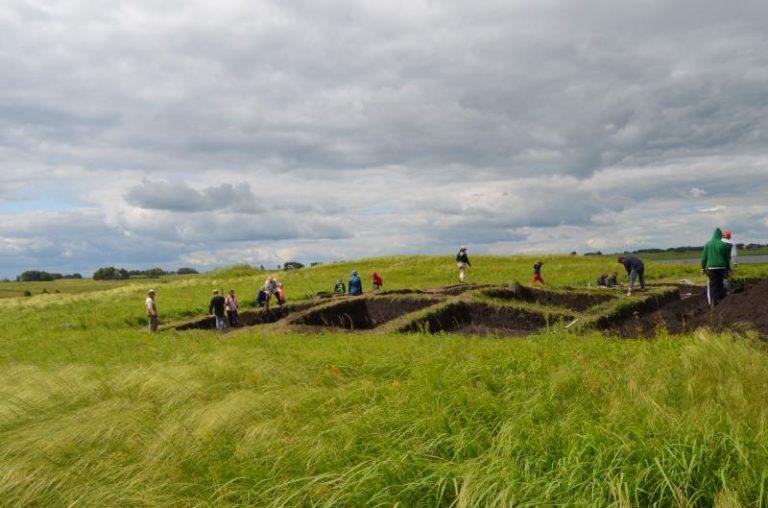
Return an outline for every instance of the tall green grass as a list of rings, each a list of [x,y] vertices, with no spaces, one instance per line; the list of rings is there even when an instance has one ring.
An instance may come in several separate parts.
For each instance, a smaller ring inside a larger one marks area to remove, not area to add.
[[[483,340],[441,336],[290,335],[258,336],[248,332],[225,337],[199,332],[146,339],[119,334],[112,339],[121,346],[93,354],[91,336],[68,342],[71,359],[55,348],[47,353],[62,362],[6,362],[0,377],[0,487],[5,505],[67,506],[224,505],[279,506],[351,506],[374,505],[439,506],[582,505],[664,506],[765,505],[768,449],[766,442],[768,358],[761,343],[706,334],[652,341],[616,341],[597,336],[538,336],[523,340]]]
[[[768,504],[768,452],[767,437],[768,355],[759,340],[704,333],[648,341],[618,341],[595,334],[546,333],[522,339],[467,338],[448,335],[282,334],[256,328],[225,335],[201,331],[148,334],[143,328],[143,300],[148,282],[129,282],[106,290],[7,299],[0,315],[0,501],[3,506],[487,506],[763,506]],[[365,276],[375,269],[385,276],[385,288],[438,286],[453,283],[456,273],[450,258],[407,257],[374,259],[281,273],[290,300],[332,287],[335,278],[356,268]],[[238,267],[208,275],[155,282],[162,321],[205,312],[212,288],[234,289],[245,299],[267,275]],[[545,279],[554,286],[584,285],[605,261],[585,258],[545,257]],[[533,258],[476,258],[470,282],[528,281]],[[654,280],[698,277],[695,268],[648,266]]]

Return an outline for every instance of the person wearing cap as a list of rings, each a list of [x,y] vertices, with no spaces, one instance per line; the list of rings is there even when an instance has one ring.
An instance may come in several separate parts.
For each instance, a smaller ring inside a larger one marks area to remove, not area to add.
[[[730,247],[730,260],[731,268],[734,269],[738,266],[737,257],[737,249],[736,245],[732,240],[732,233],[728,230],[724,230],[723,232],[721,241],[729,245]]]
[[[145,305],[149,326],[149,331],[153,332],[157,331],[158,323],[158,315],[157,308],[155,300],[155,289],[150,289],[147,294],[148,295],[145,301]]]
[[[636,279],[639,279],[641,291],[645,291],[644,270],[644,263],[638,258],[631,255],[618,256],[618,262],[624,265],[626,271],[629,276],[629,282],[627,296],[631,296],[632,295],[634,283]]]
[[[214,314],[215,320],[215,325],[217,330],[222,330],[225,325],[225,298],[220,294],[218,290],[214,290],[213,295],[210,301],[208,312]]]
[[[735,269],[738,265],[737,258],[737,249],[736,244],[732,242],[731,236],[731,232],[728,230],[723,230],[723,236],[721,241],[729,245],[730,251],[730,270],[725,274],[724,285],[727,294],[731,291],[730,276],[730,271]]]
[[[467,246],[461,246],[456,256],[456,264],[459,271],[459,282],[463,285],[467,270],[467,269],[471,264],[468,257],[467,252]]]
[[[714,308],[726,296],[726,292],[724,284],[724,279],[730,268],[730,245],[722,241],[723,232],[719,228],[715,228],[711,238],[705,245],[702,252],[701,266],[702,272],[707,274],[708,279],[707,290],[707,297],[710,308]]]

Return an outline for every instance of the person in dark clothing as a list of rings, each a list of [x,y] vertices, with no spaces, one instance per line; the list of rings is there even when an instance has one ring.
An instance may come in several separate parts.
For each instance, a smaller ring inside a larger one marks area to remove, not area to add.
[[[363,291],[362,286],[362,282],[358,274],[358,270],[353,270],[350,278],[348,282],[349,295],[353,296],[362,295]]]
[[[338,295],[342,295],[346,294],[346,287],[344,283],[342,278],[339,278],[334,288],[334,293]]]
[[[701,262],[702,272],[707,274],[708,278],[707,296],[710,307],[713,308],[726,296],[726,291],[724,285],[724,280],[730,268],[731,250],[731,246],[722,241],[722,232],[719,228],[715,228],[712,237],[705,245],[702,254],[702,258]]]
[[[456,256],[456,263],[459,270],[459,280],[463,285],[467,270],[467,269],[471,264],[468,258],[467,252],[467,247],[461,246]]]
[[[602,273],[597,279],[597,286],[600,287],[607,287],[608,285],[608,274],[606,273]]]
[[[645,290],[644,271],[644,263],[638,258],[631,255],[626,255],[618,257],[618,262],[624,265],[626,271],[629,276],[629,282],[627,296],[631,296],[632,295],[634,283],[636,279],[639,279],[641,292]]]
[[[214,290],[213,295],[210,301],[208,312],[214,314],[216,326],[217,330],[221,330],[224,328],[225,320],[225,298],[220,294],[218,290]]]
[[[541,275],[541,270],[544,262],[538,261],[533,265],[534,274],[533,272],[532,283],[532,285],[537,282],[540,282],[541,284],[545,284],[544,280]]]
[[[610,287],[618,287],[619,283],[617,279],[617,272],[613,272],[611,276],[608,278],[607,282],[607,286]]]

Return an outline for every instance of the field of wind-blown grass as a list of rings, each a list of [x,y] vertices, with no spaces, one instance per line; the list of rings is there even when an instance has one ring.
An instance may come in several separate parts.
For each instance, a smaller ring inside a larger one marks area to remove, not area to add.
[[[703,333],[645,341],[622,341],[591,334],[538,335],[523,339],[468,338],[448,335],[284,334],[245,330],[222,336],[212,332],[166,332],[150,335],[142,328],[142,304],[147,280],[91,293],[44,295],[8,300],[0,317],[0,500],[8,506],[211,506],[400,505],[407,506],[613,505],[628,506],[761,506],[768,503],[768,447],[766,443],[768,362],[764,345],[755,339]],[[456,271],[434,258],[387,258],[318,267],[281,275],[290,298],[326,289],[356,266],[364,275],[376,268],[385,277],[385,287],[429,287],[453,283]],[[211,287],[234,288],[243,296],[253,292],[264,276],[247,270],[232,270],[156,283],[162,321],[205,313]],[[556,285],[583,285],[612,260],[546,257],[544,276]],[[470,277],[476,282],[528,281],[531,258],[478,258]],[[695,268],[664,267],[667,277],[698,277]]]

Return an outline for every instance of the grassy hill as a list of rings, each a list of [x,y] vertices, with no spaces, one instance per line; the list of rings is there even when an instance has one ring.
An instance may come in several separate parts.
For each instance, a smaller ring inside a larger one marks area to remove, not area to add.
[[[204,275],[103,285],[90,280],[73,290],[47,282],[47,295],[31,289],[32,297],[6,297],[0,316],[0,497],[7,506],[343,506],[384,505],[418,506],[605,505],[636,506],[761,506],[768,503],[768,446],[766,442],[768,357],[761,341],[704,333],[648,341],[621,341],[593,333],[540,334],[523,339],[470,338],[447,335],[367,335],[363,333],[281,334],[248,329],[225,335],[205,331],[146,333],[142,302],[150,283],[157,291],[162,324],[205,314],[212,288],[233,289],[249,302],[267,274],[240,266]],[[373,269],[384,275],[384,288],[427,288],[455,283],[456,270],[451,257],[384,257],[278,273],[290,301],[332,288],[335,280],[358,268],[367,287]],[[602,272],[621,268],[612,258],[544,256],[544,277],[552,286],[584,286]],[[528,282],[534,257],[472,257],[471,282]],[[648,264],[649,282],[684,279],[703,280],[695,266]],[[741,266],[742,276],[767,276],[768,265]]]

